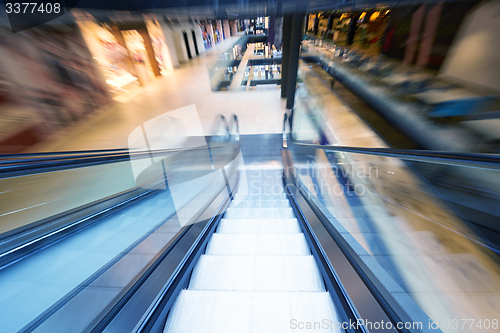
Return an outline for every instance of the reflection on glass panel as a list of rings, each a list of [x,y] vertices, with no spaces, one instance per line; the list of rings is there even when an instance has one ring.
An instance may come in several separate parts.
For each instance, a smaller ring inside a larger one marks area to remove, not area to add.
[[[466,318],[483,323],[490,320],[489,329],[483,328],[486,332],[496,332],[490,322],[496,319],[496,310],[500,304],[500,272],[497,248],[480,234],[475,226],[461,216],[416,174],[407,163],[398,159],[293,146],[293,150],[298,186],[322,212],[364,264],[401,308],[416,322],[429,323],[429,319],[436,323],[445,332],[475,332],[474,328],[465,327],[455,330],[445,322]],[[490,173],[499,173],[490,169]]]
[[[228,196],[228,179],[233,185],[237,178],[239,146],[225,130],[214,136],[217,140],[207,142],[204,135],[185,133],[182,144],[168,139],[168,135],[161,137],[158,127],[165,128],[162,119],[155,119],[141,127],[146,131],[131,136],[131,146],[135,149],[112,152],[53,154],[48,157],[40,156],[29,157],[24,160],[33,164],[35,170],[20,176],[11,175],[0,180],[0,296],[0,321],[4,332],[15,332],[23,329],[53,331],[55,326],[60,330],[70,332],[84,331],[112,307],[117,304],[159,257],[205,209],[221,192]],[[75,165],[68,169],[61,168],[53,171],[39,169],[43,158],[45,163],[69,161]],[[2,167],[13,165],[21,159],[1,159]],[[183,120],[189,121],[189,110],[183,110]],[[98,297],[99,302],[88,302]]]
[[[486,124],[488,119],[493,122],[499,117],[495,113],[500,105],[499,98],[488,89],[476,87],[465,82],[459,85],[452,79],[441,73],[379,54],[371,52],[356,45],[348,46],[308,37],[302,42],[301,57],[310,69],[305,75],[313,75],[335,90],[336,82],[340,83],[342,87],[368,103],[376,112],[405,130],[422,148],[437,150],[470,151],[493,152],[498,151],[495,130]],[[307,91],[316,97],[321,94],[311,87]]]
[[[309,201],[321,211],[348,249],[363,274],[381,288],[380,293],[396,304],[395,311],[402,317],[423,325],[423,330],[439,328],[442,332],[496,332],[498,328],[497,310],[500,306],[500,268],[498,260],[500,252],[500,204],[500,171],[495,169],[410,161],[367,154],[347,153],[335,150],[336,145],[342,146],[376,148],[389,148],[386,142],[348,105],[333,92],[330,72],[335,71],[334,76],[349,73],[349,80],[373,93],[382,97],[383,102],[392,107],[398,103],[385,98],[381,85],[370,85],[373,79],[360,73],[366,69],[351,65],[350,55],[341,56],[342,49],[334,45],[320,45],[318,41],[302,43],[302,60],[298,74],[299,81],[292,118],[291,134],[287,144],[292,152],[297,184]],[[427,135],[427,139],[444,143],[447,139],[434,133]],[[320,149],[302,144],[331,145],[331,149]],[[468,325],[462,325],[464,318],[470,319]],[[483,327],[470,326],[471,321]],[[437,123],[433,130],[442,128]]]

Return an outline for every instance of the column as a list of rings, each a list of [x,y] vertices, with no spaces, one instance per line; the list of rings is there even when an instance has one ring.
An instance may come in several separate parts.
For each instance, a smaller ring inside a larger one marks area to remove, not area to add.
[[[127,66],[130,73],[138,78],[139,78],[136,71],[130,52],[127,47],[123,36],[120,29],[116,26],[115,25],[111,26],[111,32],[115,38],[117,42],[121,45],[127,50],[127,54],[126,58],[127,62]]]
[[[333,27],[334,18],[331,14],[328,18],[327,26],[327,30],[325,36],[325,40],[329,34],[332,33]]]
[[[167,48],[168,56],[167,63],[167,67],[170,71],[179,66],[175,43],[173,36],[174,31],[169,24],[165,19],[158,21],[162,29],[163,34]]]
[[[154,53],[154,49],[149,35],[146,27],[138,29],[137,30],[143,39],[146,50],[147,56],[152,69],[155,76],[161,76],[161,71],[158,64]]]
[[[422,5],[413,13],[411,22],[410,31],[407,40],[403,62],[405,64],[409,64],[413,62],[416,53],[422,25],[425,12],[425,5]]]
[[[205,24],[205,28],[207,33],[207,37],[208,39],[209,37],[211,46],[215,46],[215,38],[212,23],[210,22]]]
[[[281,97],[287,97],[288,68],[289,60],[288,62],[289,57],[290,35],[291,31],[291,27],[293,16],[292,14],[285,14],[283,17],[283,27],[282,50],[282,54],[281,77]]]
[[[424,67],[428,64],[434,42],[439,24],[440,19],[443,6],[443,1],[433,6],[427,15],[425,22],[425,26],[422,35],[422,39],[416,63],[417,67],[420,68]]]
[[[318,34],[319,24],[319,17],[318,19],[319,14],[316,14],[314,20],[313,35],[317,35]]]
[[[224,20],[223,23],[224,35],[224,39],[228,38],[232,35],[230,33],[229,20]]]
[[[353,44],[358,21],[360,16],[360,13],[358,12],[354,12],[351,18],[351,20],[348,27],[347,37],[346,41],[346,45],[351,45]]]
[[[271,46],[274,44],[275,44],[275,31],[276,17],[273,13],[269,18],[268,38],[268,45]]]
[[[287,96],[286,109],[293,109],[295,96],[297,76],[300,53],[300,49],[302,38],[302,28],[304,13],[294,13],[291,26],[291,33],[289,45],[289,53],[287,75]]]
[[[224,38],[224,34],[221,20],[217,20],[216,22],[217,30],[219,33],[221,40],[225,39]]]
[[[278,49],[282,47],[283,29],[283,17],[276,17],[275,26],[275,32],[274,43],[276,47]]]

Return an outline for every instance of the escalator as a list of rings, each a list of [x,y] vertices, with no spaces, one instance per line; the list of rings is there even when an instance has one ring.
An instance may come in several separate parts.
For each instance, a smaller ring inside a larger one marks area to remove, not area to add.
[[[291,327],[299,326],[299,322],[339,321],[331,296],[326,290],[320,273],[283,188],[280,170],[273,170],[266,176],[262,169],[245,171],[254,184],[250,193],[236,193],[235,197],[194,268],[187,288],[181,291],[168,317],[164,332],[238,332],[244,327],[250,327],[253,332],[286,331]]]
[[[2,199],[0,250],[0,320],[4,332],[290,332],[496,332],[499,324],[495,314],[500,298],[499,250],[471,231],[443,200],[436,199],[406,165],[406,161],[452,165],[458,168],[480,168],[498,172],[499,156],[336,146],[301,139],[300,128],[314,134],[314,126],[305,126],[306,119],[297,112],[285,115],[283,134],[239,136],[238,118],[218,118],[212,136],[203,139],[206,145],[145,151],[116,150],[3,156],[0,164]],[[135,178],[131,171],[138,160],[144,171]],[[462,326],[459,318],[470,318],[476,327]]]

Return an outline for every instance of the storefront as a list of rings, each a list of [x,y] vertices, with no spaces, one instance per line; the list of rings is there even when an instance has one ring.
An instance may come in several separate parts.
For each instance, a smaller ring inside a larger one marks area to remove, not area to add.
[[[212,47],[215,43],[213,28],[212,24],[208,23],[204,24],[200,23],[198,24],[201,30],[202,34],[203,41],[204,43],[205,49]]]
[[[229,38],[231,35],[229,20],[225,20],[223,21],[223,25],[224,39],[225,39]]]
[[[87,12],[79,11],[75,16],[80,29],[87,45],[102,72],[111,91],[116,95],[128,92],[135,87],[146,85],[154,81],[156,77],[167,74],[174,69],[163,30],[154,15],[145,15],[143,21],[138,21],[129,25],[119,25],[112,22],[100,23]]]
[[[140,34],[138,30],[133,29],[131,30],[121,30],[128,52],[133,63],[136,76],[138,77],[141,84],[144,85],[151,82],[155,77],[150,59],[148,59],[148,54],[146,48],[144,37]]]
[[[230,22],[231,32],[232,35],[236,34],[238,31],[239,33],[238,20],[235,20]]]
[[[224,39],[222,23],[220,20],[217,20],[213,25],[215,41],[217,43],[223,40]]]
[[[13,34],[9,32],[0,35],[0,107],[0,153],[12,153],[21,151],[51,135],[61,128],[69,126],[107,105],[111,100],[104,79],[92,58],[78,29],[67,26],[35,28],[25,32]]]
[[[99,67],[112,93],[117,94],[127,92],[140,84],[128,51],[124,44],[119,42],[116,37],[117,32],[113,31],[106,25],[100,24],[91,16],[80,12],[77,18],[77,24],[88,47],[95,61]]]
[[[166,75],[170,71],[174,69],[164,34],[162,29],[155,16],[154,15],[145,17],[146,26],[153,48],[154,54],[162,75]]]

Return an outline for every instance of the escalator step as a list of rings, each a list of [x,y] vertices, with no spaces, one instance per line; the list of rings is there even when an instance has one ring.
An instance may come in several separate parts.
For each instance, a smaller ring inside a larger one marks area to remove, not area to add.
[[[189,285],[189,289],[257,291],[325,291],[325,286],[313,256],[234,256],[202,255],[199,260],[193,272]]]
[[[238,201],[247,200],[286,200],[287,198],[285,193],[283,192],[269,193],[245,193],[239,192],[235,194],[234,200]]]
[[[289,208],[290,206],[289,201],[287,200],[244,200],[240,201],[236,200],[232,200],[231,207],[238,208]]]
[[[241,219],[250,218],[267,218],[272,219],[291,218],[295,218],[292,208],[228,208],[225,214],[225,218],[230,218],[234,219],[243,218]]]
[[[173,332],[178,333],[188,332],[205,333],[232,333],[236,332],[255,333],[264,333],[297,332],[299,323],[315,325],[315,329],[308,329],[307,332],[341,332],[335,329],[335,323],[339,322],[333,303],[328,292],[257,292],[235,291],[216,291],[182,290],[168,317],[164,332],[169,333]]]
[[[274,234],[301,233],[301,230],[297,220],[295,218],[285,219],[229,219],[223,218],[220,223],[217,230],[217,233],[233,234]]]
[[[229,255],[309,255],[310,251],[303,234],[224,234],[214,233],[207,246],[206,254]]]

